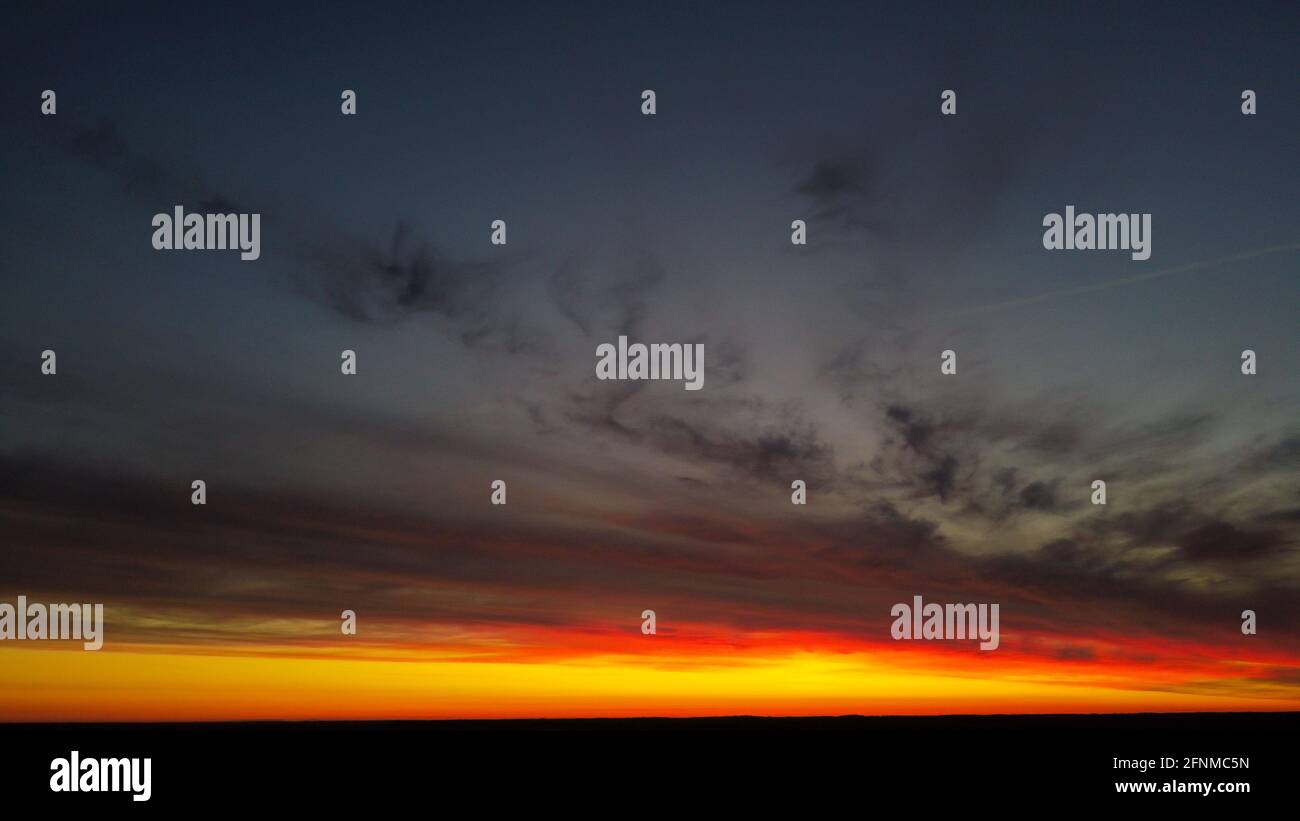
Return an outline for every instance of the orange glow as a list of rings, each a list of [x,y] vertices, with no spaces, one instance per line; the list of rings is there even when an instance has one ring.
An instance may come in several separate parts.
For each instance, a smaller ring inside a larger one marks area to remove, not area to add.
[[[516,631],[509,639],[479,637],[438,644],[367,644],[343,639],[312,644],[225,644],[174,646],[116,643],[96,653],[48,643],[10,643],[0,650],[0,720],[17,721],[460,718],[638,716],[906,714],[1272,710],[1300,709],[1300,687],[1269,681],[1267,670],[1295,660],[1259,653],[1246,660],[1208,655],[1205,648],[1109,641],[1088,661],[1064,661],[1007,649],[983,654],[971,647],[917,642],[871,646],[810,634],[749,634],[741,644],[711,641],[701,628],[698,640],[576,632],[561,646],[542,644],[537,630]]]

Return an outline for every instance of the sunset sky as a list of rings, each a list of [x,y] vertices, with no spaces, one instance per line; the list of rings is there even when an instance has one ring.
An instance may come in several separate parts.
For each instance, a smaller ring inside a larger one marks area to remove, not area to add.
[[[1296,290],[1300,250],[1300,119],[1295,5],[1096,4],[1039,18],[1022,5],[946,12],[920,4],[668,4],[641,12],[592,5],[389,11],[271,11],[226,4],[180,18],[166,5],[78,11],[52,27],[36,3],[4,14],[0,222],[0,602],[104,602],[105,647],[30,641],[0,643],[0,721],[1300,710],[1300,385]],[[1152,213],[1152,257],[1043,250],[1042,217],[1070,205],[1081,211]],[[637,342],[703,342],[705,387],[595,379],[596,347],[622,334]],[[192,211],[261,213],[262,254],[152,250],[150,218],[180,205]],[[1000,604],[1001,645],[890,639],[892,604],[924,600]],[[958,116],[939,115],[940,91],[958,91]],[[340,115],[341,90],[357,90],[357,117]],[[508,222],[508,246],[488,243],[494,219]],[[58,114],[40,115],[41,90],[57,90]],[[793,219],[808,222],[808,245],[790,245]],[[192,480],[208,482],[207,506],[190,505]],[[357,351],[358,374],[340,374],[341,350]],[[42,350],[58,352],[57,376],[40,374]],[[942,350],[957,351],[958,374],[940,375]],[[793,480],[808,482],[808,505],[789,503]],[[489,504],[494,479],[508,483],[508,505]],[[358,635],[340,634],[342,610],[358,613]],[[641,115],[641,90],[656,90],[656,116]],[[1092,480],[1107,481],[1107,505],[1090,503]],[[1242,635],[1242,610],[1258,613],[1258,635]],[[1257,91],[1258,115],[1240,113],[1245,88]],[[1258,353],[1258,374],[1240,374],[1245,348]],[[644,609],[657,612],[657,635],[641,634]]]

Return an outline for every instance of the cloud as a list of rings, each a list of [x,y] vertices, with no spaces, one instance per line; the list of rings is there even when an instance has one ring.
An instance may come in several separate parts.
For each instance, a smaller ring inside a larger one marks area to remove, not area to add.
[[[1058,501],[1056,483],[1049,484],[1039,481],[1035,481],[1022,488],[1019,495],[1022,505],[1028,509],[1050,511],[1056,508]]]
[[[830,223],[845,231],[877,231],[883,227],[883,211],[880,199],[881,180],[878,170],[864,156],[844,154],[817,158],[807,174],[795,186],[795,193],[808,199],[813,207],[813,220]]]
[[[832,242],[858,238],[908,249],[924,249],[930,255],[959,248],[978,238],[996,214],[999,201],[1025,172],[1026,147],[1035,132],[1010,118],[992,120],[965,118],[961,140],[949,138],[953,124],[948,118],[932,117],[912,120],[903,127],[854,138],[836,146],[821,145],[811,151],[810,167],[795,182],[792,193],[812,206],[810,229],[832,235]],[[911,157],[914,161],[898,162],[898,157]]]
[[[974,457],[973,450],[963,443],[959,432],[969,425],[968,420],[956,419],[938,421],[902,404],[894,404],[885,408],[885,418],[891,430],[901,437],[901,441],[895,445],[893,453],[896,467],[904,479],[921,493],[936,497],[942,502],[947,502],[960,490],[964,490],[973,470],[969,463]],[[958,448],[965,453],[959,457]]]
[[[456,259],[428,241],[417,240],[408,225],[400,221],[387,242],[344,239],[348,233],[291,225],[264,203],[256,209],[266,223],[273,221],[282,238],[278,246],[294,249],[299,258],[291,261],[288,282],[293,290],[351,321],[387,326],[424,313],[450,321],[457,338],[468,348],[486,349],[513,355],[552,352],[552,339],[523,313],[510,311],[501,305],[502,284],[518,258]],[[159,208],[179,204],[204,212],[237,213],[245,210],[236,199],[210,185],[194,169],[173,167],[133,149],[112,121],[104,119],[95,126],[63,125],[57,144],[68,153],[118,179],[129,196]]]
[[[429,245],[415,243],[407,226],[398,224],[388,249],[366,248],[355,258],[339,260],[323,267],[323,272],[334,275],[317,280],[323,302],[343,315],[359,321],[391,321],[419,311],[439,313],[452,318],[471,316],[479,320],[484,314],[483,305],[491,296],[495,284],[494,269],[486,264],[457,262],[445,259]]]
[[[112,120],[103,119],[94,125],[86,125],[59,115],[55,143],[63,151],[116,178],[127,195],[144,201],[153,207],[169,207],[176,204],[225,213],[237,213],[243,210],[235,202],[192,171],[182,173],[136,150],[128,143]]]
[[[666,453],[683,457],[692,461],[723,465],[749,478],[788,486],[792,478],[803,478],[814,485],[828,481],[833,472],[831,448],[819,440],[813,426],[792,424],[788,426],[739,434],[721,427],[704,427],[677,417],[663,415],[652,417],[644,433],[653,446]]]
[[[162,622],[139,621],[140,614],[156,613],[226,641],[300,640],[301,621],[335,617],[341,601],[364,609],[371,623],[410,624],[399,639],[458,625],[583,629],[597,614],[650,598],[679,618],[742,629],[808,630],[865,642],[886,641],[888,606],[918,592],[936,600],[1001,602],[1006,626],[1059,638],[1042,646],[1041,653],[1059,654],[1060,642],[1122,628],[1133,635],[1206,632],[1206,642],[1226,634],[1222,612],[1240,612],[1242,590],[1190,588],[1167,571],[1171,559],[1140,560],[1085,528],[1072,537],[1055,539],[1026,554],[966,555],[936,522],[887,501],[824,511],[738,507],[734,512],[716,504],[717,487],[690,477],[685,505],[655,505],[640,513],[577,507],[560,514],[487,521],[467,511],[405,509],[339,493],[258,489],[226,483],[212,490],[206,508],[190,506],[186,487],[118,465],[87,468],[36,454],[0,457],[0,507],[12,545],[7,566],[10,587],[35,593],[70,590],[137,615],[122,640],[176,640]],[[816,460],[820,452],[813,439],[784,441],[755,436],[753,440],[691,440],[703,463],[717,463],[756,477],[785,478],[788,460]],[[1277,625],[1269,641],[1300,646],[1299,607],[1285,580],[1256,575],[1243,599]],[[1190,530],[1192,551],[1207,543],[1222,552],[1216,533],[1228,533],[1267,560],[1275,546],[1234,525],[1231,530]],[[254,622],[259,628],[242,637],[235,626]]]
[[[1182,536],[1179,547],[1183,556],[1192,560],[1255,560],[1276,554],[1284,545],[1285,539],[1277,532],[1261,530],[1243,530],[1230,523],[1221,521],[1211,521],[1196,527]]]
[[[639,339],[649,311],[649,297],[667,280],[667,271],[656,254],[646,249],[624,248],[611,261],[596,257],[587,261],[571,256],[553,270],[547,281],[547,292],[558,312],[567,319],[586,337],[606,333]]]

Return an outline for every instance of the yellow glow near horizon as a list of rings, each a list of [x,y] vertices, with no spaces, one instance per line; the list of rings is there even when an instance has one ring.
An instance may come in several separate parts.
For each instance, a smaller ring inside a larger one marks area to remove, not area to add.
[[[1231,694],[1126,688],[1060,676],[1038,677],[992,671],[981,677],[894,668],[869,653],[797,653],[753,659],[654,659],[631,656],[595,656],[579,660],[525,662],[407,661],[313,657],[196,654],[178,650],[79,652],[9,649],[0,652],[0,721],[115,721],[653,716],[1098,712],[1297,709],[1300,703],[1293,692],[1280,697],[1233,686]]]

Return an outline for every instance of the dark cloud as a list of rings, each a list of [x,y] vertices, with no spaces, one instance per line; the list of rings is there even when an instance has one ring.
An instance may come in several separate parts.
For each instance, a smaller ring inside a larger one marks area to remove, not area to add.
[[[1293,471],[1300,471],[1300,436],[1289,436],[1265,446],[1251,456],[1246,465],[1247,469],[1270,471],[1274,470]]]
[[[1009,495],[1013,490],[1017,483],[1018,471],[1013,467],[1004,467],[996,470],[993,474],[991,480],[994,487],[1003,495]]]
[[[1280,667],[1270,667],[1261,678],[1261,680],[1291,686],[1300,686],[1300,667]]]
[[[1035,481],[1022,488],[1019,495],[1021,503],[1025,508],[1033,510],[1051,511],[1055,509],[1058,503],[1057,492],[1057,487],[1055,483],[1049,484],[1039,481]]]
[[[1086,647],[1071,646],[1061,648],[1056,655],[1057,658],[1064,661],[1092,661],[1096,659],[1096,654],[1093,649]]]
[[[624,248],[612,262],[597,268],[593,261],[584,261],[571,257],[555,268],[547,281],[547,291],[557,311],[587,337],[600,333],[624,335],[635,340],[640,337],[649,309],[649,297],[667,279],[667,271],[657,255],[646,249]]]
[[[972,469],[973,450],[963,441],[959,432],[970,424],[964,419],[937,420],[909,407],[895,404],[885,409],[885,420],[902,439],[895,453],[895,464],[901,476],[923,494],[936,497],[942,502],[948,502],[960,489],[964,490]]]
[[[300,283],[305,293],[349,319],[366,322],[392,322],[419,312],[435,313],[454,319],[467,319],[471,325],[483,322],[488,315],[487,306],[494,294],[501,271],[500,265],[479,261],[458,261],[447,258],[426,242],[415,241],[408,226],[399,223],[387,248],[365,245],[351,251],[334,254],[312,252],[317,264]]]
[[[914,119],[889,133],[851,140],[854,148],[822,147],[814,151],[811,166],[794,185],[794,194],[810,203],[817,228],[845,237],[861,236],[911,247],[923,247],[931,252],[959,247],[979,237],[979,231],[990,223],[1001,198],[1021,179],[1034,131],[1022,117],[1008,115],[964,118],[960,124],[961,138],[953,139],[954,120],[933,117]]]
[[[948,454],[937,459],[933,468],[920,474],[926,488],[941,501],[948,501],[956,486],[959,463],[955,456]]]
[[[863,156],[841,155],[816,159],[809,173],[795,185],[795,193],[807,198],[813,206],[813,219],[818,222],[828,222],[839,226],[842,230],[861,231],[876,231],[883,227],[882,206],[880,199],[880,175],[872,164]]]
[[[620,419],[620,410],[624,404],[643,391],[649,383],[642,381],[603,382],[584,395],[571,395],[572,408],[568,416],[569,421],[598,433],[608,433],[633,441],[640,441],[642,436],[631,424]]]
[[[1082,573],[1095,576],[1112,577],[1115,569],[1113,555],[1092,545],[1083,543],[1075,539],[1061,538],[1041,545],[1035,554],[1031,554],[1031,560],[1050,575]]]
[[[1244,530],[1228,522],[1214,521],[1200,525],[1183,535],[1179,544],[1182,556],[1192,560],[1254,560],[1275,554],[1285,543],[1284,538],[1276,532],[1260,530]]]
[[[177,204],[198,209],[232,213],[244,211],[232,199],[217,190],[193,171],[183,172],[136,150],[130,145],[112,120],[104,119],[93,125],[86,125],[59,115],[55,143],[62,150],[115,178],[127,195],[145,201],[150,207],[166,210]]]
[[[1098,524],[1106,532],[1117,532],[1123,535],[1128,546],[1134,547],[1172,545],[1188,530],[1193,514],[1189,506],[1182,500],[1157,504],[1137,511],[1126,511],[1111,515]]]
[[[545,332],[519,313],[502,310],[498,300],[501,283],[515,259],[456,259],[428,241],[417,240],[408,225],[399,221],[390,240],[383,243],[364,241],[340,244],[339,235],[309,230],[306,238],[281,240],[283,247],[295,246],[302,258],[290,280],[294,289],[351,321],[388,325],[425,312],[453,321],[457,336],[466,347],[493,350],[507,354],[544,353],[552,350],[552,342]],[[181,168],[179,159],[169,164],[148,156],[132,147],[111,120],[104,120],[94,126],[65,125],[56,143],[64,150],[121,181],[125,193],[164,211],[177,203],[204,212],[236,213],[245,211],[237,201],[207,184],[195,170]],[[273,208],[258,207],[264,223],[277,219]],[[294,227],[281,223],[276,228],[288,239],[298,232]]]
[[[788,485],[793,478],[802,478],[811,483],[827,482],[833,473],[831,448],[820,441],[813,427],[792,425],[782,428],[743,434],[722,427],[704,427],[677,417],[657,416],[650,419],[645,430],[646,437],[653,446],[664,452],[693,461],[721,465],[756,480]]]

